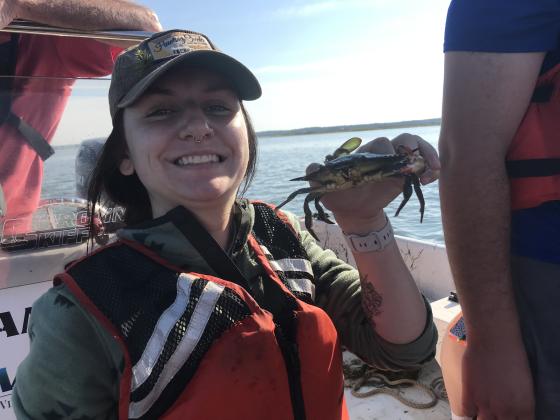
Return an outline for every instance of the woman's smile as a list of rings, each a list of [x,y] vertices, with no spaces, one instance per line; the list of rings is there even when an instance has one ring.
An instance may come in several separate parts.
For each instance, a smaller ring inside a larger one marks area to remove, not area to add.
[[[201,155],[186,155],[176,159],[173,163],[178,166],[182,167],[193,166],[193,165],[200,166],[200,165],[218,163],[222,161],[218,155],[214,154],[205,154]]]

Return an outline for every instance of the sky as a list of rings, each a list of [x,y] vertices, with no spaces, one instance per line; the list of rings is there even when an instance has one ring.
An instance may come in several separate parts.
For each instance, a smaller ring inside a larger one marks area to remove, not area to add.
[[[161,0],[137,0],[155,11],[165,29],[189,29],[205,33],[220,49],[241,61],[255,73],[263,88],[262,98],[246,104],[257,131],[323,126],[345,125],[433,118],[440,116],[443,78],[443,40],[445,21],[449,0],[211,0],[207,1]],[[72,119],[73,112],[68,108],[66,120]]]

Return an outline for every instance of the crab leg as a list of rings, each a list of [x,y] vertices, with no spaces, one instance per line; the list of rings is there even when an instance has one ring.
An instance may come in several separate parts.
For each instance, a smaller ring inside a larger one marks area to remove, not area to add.
[[[317,211],[318,215],[318,220],[331,224],[335,224],[334,223],[329,217],[322,207],[320,201],[320,197],[321,199],[322,195],[320,195],[315,198],[314,204],[315,202],[315,207]]]
[[[425,202],[421,188],[419,179],[417,175],[413,174],[411,176],[413,184],[414,190],[419,201],[420,205],[420,209],[421,217],[420,222],[422,223],[423,222],[423,218],[425,206]]]
[[[277,211],[279,209],[292,200],[298,195],[300,194],[309,193],[313,192],[316,189],[312,187],[308,187],[297,190],[289,195],[287,199],[277,206],[276,207]]]
[[[311,194],[307,195],[304,201],[305,226],[309,233],[317,240],[319,240],[312,228],[312,224],[313,220],[312,213],[309,206],[309,202],[316,199],[322,195],[323,194],[313,193],[309,193]]]
[[[412,180],[410,176],[406,176],[403,188],[403,200],[399,206],[395,214],[395,217],[399,215],[400,212],[410,198],[412,194]]]

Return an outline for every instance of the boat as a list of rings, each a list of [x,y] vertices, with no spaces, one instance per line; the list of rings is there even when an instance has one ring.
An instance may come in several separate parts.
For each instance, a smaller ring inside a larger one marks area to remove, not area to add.
[[[53,141],[67,166],[77,164],[75,180],[55,179],[53,184],[64,183],[76,184],[74,196],[56,195],[42,199],[33,217],[32,228],[25,232],[13,233],[13,220],[0,216],[0,420],[16,419],[10,402],[17,368],[29,350],[28,326],[33,302],[51,287],[54,275],[62,271],[67,264],[86,254],[89,233],[85,219],[87,204],[79,190],[85,183],[84,173],[86,161],[80,158],[80,153],[87,155],[98,150],[99,141],[81,139],[95,137],[110,127],[108,111],[92,119],[89,113],[81,113],[75,109],[105,106],[110,79],[104,77],[77,81],[69,103],[77,106],[67,108]],[[400,400],[389,393],[383,392],[363,398],[358,395],[371,391],[374,387],[350,385],[345,392],[351,419],[424,419],[437,420],[450,418],[449,406],[443,395],[438,395],[431,408],[414,408],[431,399],[422,384],[432,388],[440,377],[439,344],[435,360],[424,367],[415,381],[421,385],[399,389]],[[430,302],[441,339],[449,322],[460,310],[458,303],[447,297],[454,288],[444,246],[403,237],[397,237],[399,248],[420,289]],[[0,31],[13,33],[107,40],[139,41],[150,35],[146,33],[123,31],[86,32],[54,28],[18,20]],[[340,258],[354,264],[353,258],[338,226],[315,221],[314,228],[323,247],[332,249]],[[107,229],[107,234],[96,236],[96,241],[101,244],[111,240],[111,227],[117,227],[122,220],[122,212],[116,208],[103,210],[101,217]],[[362,362],[346,351],[344,356],[347,366],[357,366]],[[94,91],[94,99],[80,95],[84,91]],[[80,148],[63,146],[81,141]],[[46,161],[45,171],[49,168]]]

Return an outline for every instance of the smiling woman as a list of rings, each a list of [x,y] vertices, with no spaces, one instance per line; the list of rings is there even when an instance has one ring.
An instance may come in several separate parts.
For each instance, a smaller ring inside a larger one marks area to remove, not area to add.
[[[190,209],[200,209],[201,215],[210,223],[221,219],[215,212],[223,208],[231,208],[243,178],[252,178],[256,157],[256,137],[236,92],[219,73],[179,63],[150,87],[139,100],[129,107],[115,113],[115,129],[108,140],[105,153],[101,156],[97,171],[93,177],[92,190],[92,200],[96,203],[103,187],[116,202],[127,208],[127,221],[134,222],[144,221],[148,214],[152,217],[158,217],[180,204]],[[137,190],[144,190],[148,199],[137,200]],[[118,148],[116,156],[126,156],[122,159],[114,159],[115,152]],[[114,182],[116,176],[121,182]]]
[[[117,241],[74,263],[55,278],[55,286],[35,303],[28,331],[32,338],[30,355],[19,366],[12,400],[19,418],[36,418],[64,410],[77,417],[135,419],[169,418],[222,419],[347,419],[340,342],[374,366],[392,370],[417,369],[434,355],[437,334],[427,302],[423,299],[400,255],[383,208],[402,191],[402,181],[393,179],[350,190],[326,194],[325,202],[347,234],[371,237],[381,230],[387,235],[382,249],[353,250],[358,270],[337,259],[330,251],[325,251],[300,227],[296,218],[261,202],[250,202],[240,196],[241,185],[251,180],[256,160],[256,138],[242,101],[257,99],[261,94],[259,82],[245,66],[215,48],[206,35],[175,29],[156,34],[118,56],[108,94],[113,128],[94,170],[89,192],[91,225],[95,224],[95,206],[107,199],[125,208],[125,227],[117,233]],[[382,137],[363,146],[363,151],[393,153],[395,144],[420,149],[429,167],[439,167],[436,151],[419,137],[405,134],[392,141]]]

